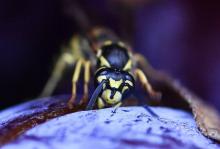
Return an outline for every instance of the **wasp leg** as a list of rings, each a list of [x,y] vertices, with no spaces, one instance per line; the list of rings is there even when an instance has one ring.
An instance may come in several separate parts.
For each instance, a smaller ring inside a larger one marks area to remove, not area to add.
[[[122,102],[117,103],[114,107],[115,108],[117,108],[121,106],[122,104]]]
[[[76,99],[76,91],[77,93],[76,89],[77,91],[76,87],[77,83],[78,82],[81,71],[81,70],[83,63],[83,59],[80,58],[77,62],[76,65],[73,75],[72,80],[72,95],[69,101],[68,100],[68,104],[69,108],[73,108],[73,105]]]
[[[122,102],[117,103],[114,107],[114,111],[113,109],[112,113],[116,113],[117,109],[122,105]]]
[[[80,102],[80,104],[85,103],[89,102],[88,101],[88,88],[90,77],[90,72],[91,62],[89,61],[85,61],[84,64],[84,90],[83,97]]]
[[[49,78],[41,94],[40,93],[40,97],[44,97],[49,96],[52,94],[61,78],[62,78],[62,76],[66,68],[75,62],[75,60],[73,56],[69,53],[65,52],[67,53],[63,53],[60,57],[55,65],[54,69],[53,69],[51,77]]]
[[[137,69],[134,70],[135,78],[137,78],[143,86],[146,92],[148,92],[151,98],[156,99],[160,99],[161,97],[161,93],[159,92],[154,91],[154,90],[148,80],[146,76],[142,70],[137,68]]]
[[[143,55],[139,54],[134,54],[134,64],[135,62],[138,66],[138,67],[142,69],[146,75],[154,79],[155,80],[160,80],[162,81],[167,79],[167,74],[165,74],[165,73],[158,70],[156,70],[152,67],[148,61]]]

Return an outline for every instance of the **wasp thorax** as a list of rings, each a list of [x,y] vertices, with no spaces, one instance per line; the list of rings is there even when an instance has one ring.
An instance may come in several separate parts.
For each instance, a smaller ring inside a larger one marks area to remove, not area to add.
[[[124,71],[122,71],[110,68],[101,68],[96,74],[96,83],[97,85],[103,82],[104,81],[105,83],[103,84],[102,91],[99,96],[105,103],[112,105],[119,103],[125,95],[126,94],[130,92],[134,87],[134,80],[132,76],[128,72]]]

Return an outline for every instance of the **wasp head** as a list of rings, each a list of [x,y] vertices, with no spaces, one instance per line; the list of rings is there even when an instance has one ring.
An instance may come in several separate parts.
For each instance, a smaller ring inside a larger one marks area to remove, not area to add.
[[[125,71],[117,70],[119,69],[107,68],[102,68],[96,73],[95,80],[96,85],[98,85],[101,83],[103,83],[102,89],[102,91],[99,95],[100,98],[102,98],[102,100],[108,104],[112,105],[116,104],[121,101],[124,96],[130,93],[130,92],[134,87],[134,80],[133,76],[129,73]],[[104,84],[103,81],[105,82]]]

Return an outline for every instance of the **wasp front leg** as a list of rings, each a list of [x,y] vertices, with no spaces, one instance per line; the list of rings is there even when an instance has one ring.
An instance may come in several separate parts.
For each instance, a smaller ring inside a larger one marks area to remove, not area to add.
[[[168,77],[166,73],[165,75],[165,73],[158,70],[155,70],[144,56],[140,54],[134,54],[134,62],[137,66],[138,64],[139,69],[140,67],[146,75],[155,80],[159,80],[162,81],[167,80]]]
[[[77,90],[77,86],[76,88],[78,82],[81,71],[81,70],[83,63],[83,59],[80,58],[77,62],[75,68],[72,79],[72,95],[69,101],[68,100],[68,105],[71,109],[72,108],[74,103],[75,103]]]
[[[90,78],[90,74],[91,62],[89,61],[85,61],[84,64],[84,88],[83,97],[80,102],[80,104],[85,103],[89,102],[88,101],[88,99],[89,95],[88,97],[89,92],[88,89]]]
[[[134,73],[136,80],[140,80],[139,81],[142,85],[144,87],[145,91],[149,93],[150,97],[154,99],[158,99],[157,100],[161,98],[161,94],[160,92],[156,92],[152,87],[143,71],[141,69],[137,68],[134,70]],[[157,102],[159,102],[158,100]]]
[[[111,112],[113,113],[116,113],[117,109],[122,105],[122,102],[117,103],[116,106],[115,104],[113,108],[115,109]]]
[[[80,75],[82,67],[84,67],[84,91],[82,99],[80,100],[80,104],[85,103],[87,103],[88,99],[88,88],[90,77],[90,71],[91,63],[90,61],[86,61],[82,58],[77,61],[76,65],[72,79],[72,95],[69,101],[68,100],[68,104],[69,108],[73,108],[73,103],[74,105],[77,95],[77,84],[80,78]]]

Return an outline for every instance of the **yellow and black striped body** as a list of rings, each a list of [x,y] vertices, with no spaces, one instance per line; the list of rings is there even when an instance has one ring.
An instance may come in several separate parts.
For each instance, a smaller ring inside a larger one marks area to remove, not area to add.
[[[65,68],[70,65],[75,65],[75,67],[72,79],[72,95],[68,103],[69,107],[72,108],[76,101],[77,93],[77,84],[81,76],[80,75],[84,68],[84,88],[83,97],[79,103],[88,103],[88,104],[87,109],[92,109],[96,103],[98,108],[113,107],[111,106],[117,107],[121,105],[123,100],[135,87],[135,81],[139,79],[145,90],[152,96],[158,96],[158,93],[153,90],[146,77],[144,73],[140,68],[136,68],[139,60],[136,58],[141,56],[140,55],[132,53],[129,46],[120,41],[120,39],[113,33],[109,30],[104,28],[94,28],[89,32],[85,35],[76,35],[72,38],[68,47],[64,47],[64,51],[57,62],[55,68],[44,89],[41,96],[46,96],[51,95],[60,79]],[[90,73],[92,69],[95,78],[91,79],[95,81],[96,88],[88,102],[89,96],[89,84],[91,81],[90,77]]]

